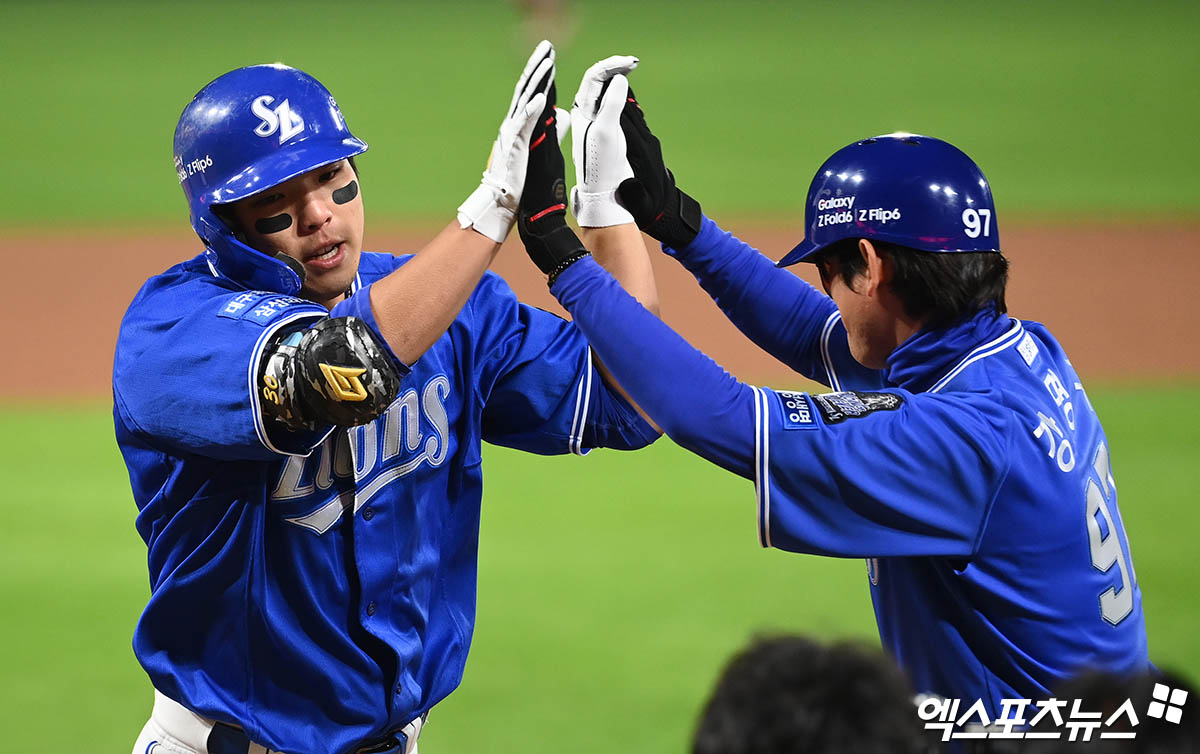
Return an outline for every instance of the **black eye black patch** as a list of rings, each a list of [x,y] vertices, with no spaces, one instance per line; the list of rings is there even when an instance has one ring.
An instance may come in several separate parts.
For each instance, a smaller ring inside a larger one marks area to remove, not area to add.
[[[262,234],[267,234],[276,233],[286,229],[292,225],[293,219],[290,214],[283,213],[275,216],[259,219],[255,221],[255,229]]]
[[[353,200],[358,194],[359,189],[357,181],[353,180],[344,187],[337,189],[332,192],[332,198],[338,205],[345,204]]]

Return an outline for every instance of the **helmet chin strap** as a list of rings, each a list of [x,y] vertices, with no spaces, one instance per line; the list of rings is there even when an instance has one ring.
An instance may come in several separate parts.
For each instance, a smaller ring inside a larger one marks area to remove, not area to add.
[[[301,287],[306,281],[306,271],[302,264],[297,260],[281,252],[275,252],[273,256],[280,261],[287,265],[298,276]]]

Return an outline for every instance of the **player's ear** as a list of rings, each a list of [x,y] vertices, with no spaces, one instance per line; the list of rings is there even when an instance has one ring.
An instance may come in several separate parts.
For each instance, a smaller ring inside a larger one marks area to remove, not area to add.
[[[881,285],[890,284],[893,272],[891,260],[880,253],[876,246],[869,239],[859,239],[858,246],[858,251],[862,259],[863,267],[862,273],[864,288],[863,295],[875,295]]]

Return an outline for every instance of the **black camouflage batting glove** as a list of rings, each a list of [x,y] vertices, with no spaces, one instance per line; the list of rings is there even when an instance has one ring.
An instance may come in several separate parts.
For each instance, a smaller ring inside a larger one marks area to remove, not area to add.
[[[621,116],[621,125],[627,144],[627,156],[635,176],[620,183],[617,192],[621,203],[634,217],[640,229],[667,246],[677,249],[687,246],[698,235],[701,225],[701,208],[698,202],[676,186],[674,176],[664,163],[660,143],[650,130],[631,88]]]
[[[517,227],[527,253],[540,270],[548,276],[550,285],[571,263],[589,254],[565,220],[567,196],[564,177],[564,161],[557,136],[556,88],[552,80],[548,89],[545,107],[531,136],[529,155],[523,191],[518,211]]]

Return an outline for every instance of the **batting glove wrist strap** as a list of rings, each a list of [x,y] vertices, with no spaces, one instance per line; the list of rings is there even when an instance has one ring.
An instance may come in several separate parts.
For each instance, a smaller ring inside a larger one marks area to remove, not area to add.
[[[702,220],[702,212],[700,204],[693,197],[676,188],[675,195],[667,198],[662,211],[656,220],[645,227],[645,231],[655,239],[674,249],[684,248],[692,242],[700,231]]]
[[[627,143],[628,160],[634,175],[621,182],[617,190],[620,201],[632,214],[641,229],[662,243],[673,248],[684,248],[697,236],[701,226],[701,208],[697,201],[677,187],[673,173],[665,166],[660,142],[649,129],[643,111],[630,89],[621,116],[621,127]]]
[[[619,202],[616,189],[596,192],[583,192],[577,184],[571,191],[571,210],[579,225],[586,228],[599,228],[634,223],[634,218]]]
[[[485,181],[457,208],[457,217],[462,229],[473,228],[478,232],[498,243],[503,243],[514,224],[518,197],[515,202],[512,192],[488,184],[485,173]]]
[[[701,206],[696,200],[675,186],[673,174],[664,168],[663,177],[659,185],[648,185],[638,177],[627,179],[618,188],[618,194],[621,200],[632,212],[640,229],[670,248],[683,249],[698,235],[702,220]]]
[[[544,274],[551,276],[551,281],[571,264],[589,253],[576,235],[566,224],[562,213],[553,218],[548,217],[530,224],[523,216],[518,223],[518,230],[529,257]]]

